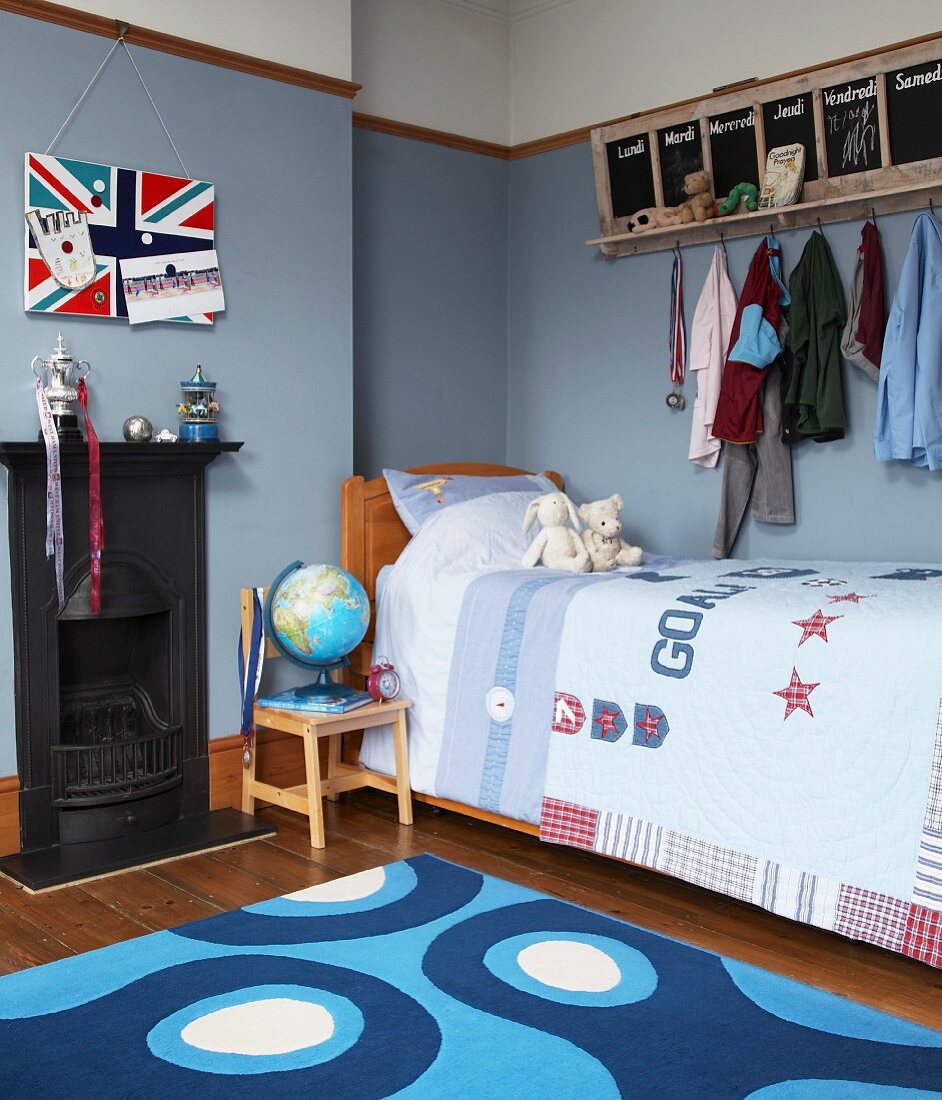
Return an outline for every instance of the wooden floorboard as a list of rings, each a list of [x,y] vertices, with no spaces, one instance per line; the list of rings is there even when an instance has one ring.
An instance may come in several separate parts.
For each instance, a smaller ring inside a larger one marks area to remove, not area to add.
[[[6,880],[0,881],[0,973],[7,973],[180,924],[424,852],[491,874],[849,997],[922,1023],[942,1028],[942,973],[915,961],[769,914],[759,909],[667,877],[580,851],[542,844],[536,838],[416,804],[414,828],[398,825],[395,798],[367,790],[346,795],[337,803],[325,803],[326,848],[311,850],[305,817],[272,807],[260,813],[277,824],[278,834],[250,844],[197,855],[71,887],[30,896]]]

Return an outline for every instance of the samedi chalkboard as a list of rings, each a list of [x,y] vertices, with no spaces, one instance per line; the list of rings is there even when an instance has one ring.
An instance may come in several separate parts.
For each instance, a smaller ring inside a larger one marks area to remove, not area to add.
[[[818,179],[815,124],[812,92],[806,92],[762,104],[765,144],[767,149],[802,143],[805,149],[805,163],[804,178],[806,182]]]
[[[713,116],[708,119],[713,176],[714,196],[724,199],[737,184],[747,182],[758,186],[759,176],[755,132],[755,120],[753,108],[749,107]]]
[[[902,164],[942,157],[942,61],[933,61],[886,73],[886,93],[890,152],[893,164]]]
[[[825,132],[824,136],[828,174],[833,177],[881,168],[882,154],[877,108],[877,77],[866,77],[861,79],[821,89]]]
[[[703,153],[699,122],[695,120],[686,124],[669,127],[657,131],[657,148],[665,206],[669,207],[678,205],[686,200],[687,196],[684,190],[684,176],[703,169]]]
[[[643,208],[654,206],[656,201],[650,144],[647,134],[640,134],[616,141],[608,142],[607,151],[613,218],[627,217]]]

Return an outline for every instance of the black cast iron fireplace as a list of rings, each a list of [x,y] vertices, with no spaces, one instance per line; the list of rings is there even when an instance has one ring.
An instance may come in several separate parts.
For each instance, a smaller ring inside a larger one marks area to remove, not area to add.
[[[240,443],[160,444],[101,444],[102,494],[105,522],[101,612],[91,614],[87,508],[87,452],[83,443],[61,445],[65,546],[65,607],[58,613],[53,565],[44,554],[46,512],[45,453],[40,443],[0,443],[0,461],[9,468],[8,499],[13,607],[17,759],[20,784],[21,853],[0,862],[0,869],[34,889],[272,832],[272,827],[231,809],[209,812],[204,541],[204,470],[220,452],[239,450]]]

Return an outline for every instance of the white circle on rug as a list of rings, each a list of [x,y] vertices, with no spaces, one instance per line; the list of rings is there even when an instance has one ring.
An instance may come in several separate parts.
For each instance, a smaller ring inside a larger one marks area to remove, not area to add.
[[[96,179],[93,183],[93,187],[94,191],[100,194],[104,192],[106,185],[103,179]]]
[[[335,1027],[333,1015],[322,1005],[288,998],[266,998],[225,1007],[193,1020],[180,1031],[180,1038],[190,1046],[216,1053],[264,1056],[285,1054],[324,1043],[334,1035]]]
[[[149,245],[153,242],[153,238],[152,234],[148,232],[144,232],[141,236],[141,240],[144,245]]]
[[[324,883],[316,885],[285,895],[286,900],[316,902],[327,904],[359,900],[378,893],[386,883],[386,875],[383,867],[378,867]]]
[[[512,692],[505,687],[495,686],[489,690],[486,696],[486,708],[490,717],[495,721],[502,723],[510,720],[514,712],[515,706],[515,698]]]
[[[594,945],[570,940],[547,940],[531,944],[519,952],[517,959],[518,964],[525,973],[537,981],[553,988],[575,992],[602,993],[614,989],[622,979],[621,971],[614,959]]]

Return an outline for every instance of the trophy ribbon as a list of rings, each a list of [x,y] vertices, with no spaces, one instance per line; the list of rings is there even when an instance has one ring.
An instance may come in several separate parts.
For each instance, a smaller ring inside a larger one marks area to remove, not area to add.
[[[686,405],[681,389],[684,383],[687,350],[686,345],[686,330],[683,299],[683,260],[678,246],[676,250],[672,268],[669,348],[670,352],[669,374],[673,389],[666,399],[666,403],[672,411],[682,410]]]
[[[253,615],[250,639],[244,640],[240,631],[238,646],[238,664],[242,709],[241,733],[243,742],[243,765],[247,770],[252,764],[252,749],[254,738],[254,702],[261,678],[265,653],[265,635],[262,602],[263,589],[257,588],[253,590]],[[248,641],[248,660],[246,661],[245,645]]]
[[[50,406],[40,379],[36,379],[36,396],[42,433],[46,451],[47,497],[47,525],[45,549],[47,558],[54,557],[57,598],[59,613],[64,609],[63,561],[64,544],[59,441]]]
[[[77,384],[78,399],[84,415],[88,446],[89,484],[89,535],[91,590],[90,595],[90,609],[92,614],[99,614],[101,607],[101,558],[104,547],[103,522],[101,502],[100,448],[99,441],[87,409],[88,396],[86,382],[83,377]]]

